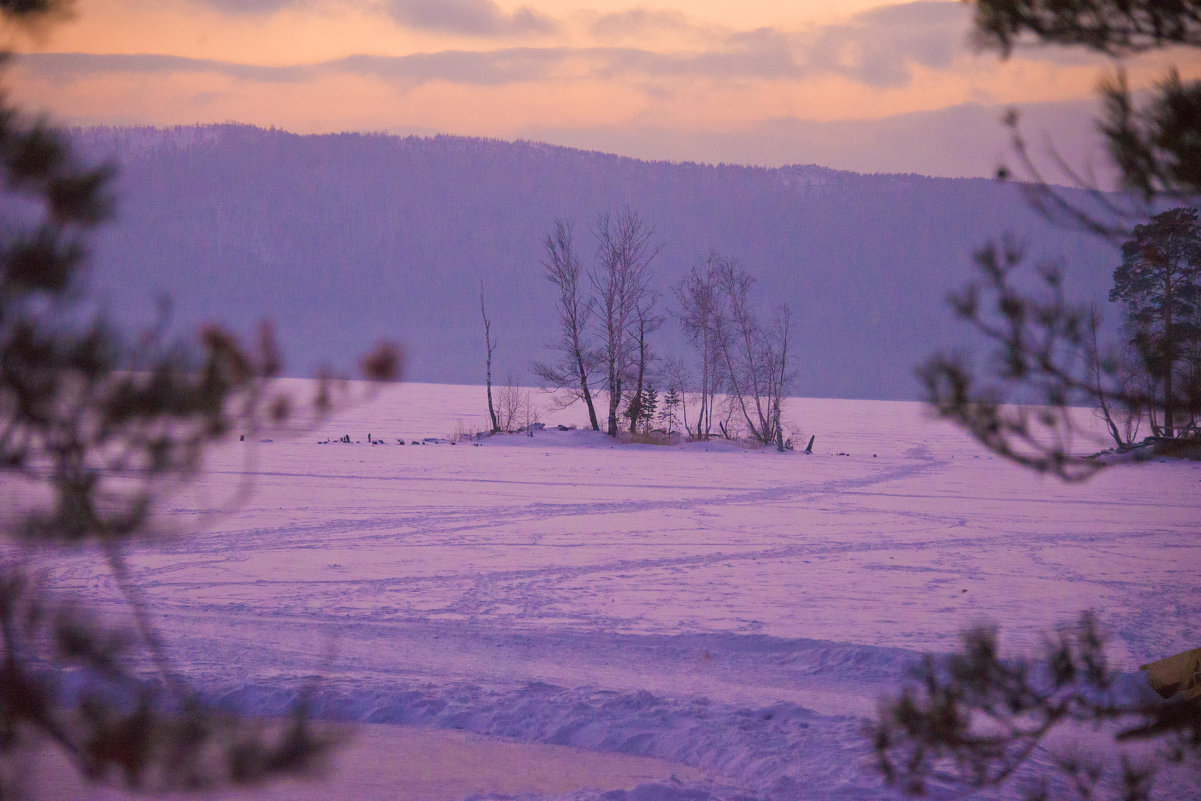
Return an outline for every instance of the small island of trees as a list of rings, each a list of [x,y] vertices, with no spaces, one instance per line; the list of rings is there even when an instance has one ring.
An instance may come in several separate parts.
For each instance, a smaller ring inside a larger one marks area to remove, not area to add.
[[[654,263],[660,252],[654,227],[628,206],[618,212],[600,212],[590,227],[594,256],[586,267],[572,220],[557,219],[544,239],[543,275],[557,290],[558,325],[550,343],[554,358],[533,364],[533,371],[546,389],[559,392],[561,407],[582,401],[591,428],[616,438],[620,432],[671,437],[679,432],[694,440],[707,440],[716,434],[729,439],[744,431],[754,441],[783,451],[791,447],[782,419],[782,403],[796,378],[791,358],[791,310],[785,305],[776,306],[765,324],[750,295],[755,280],[735,259],[710,251],[672,290],[669,302],[651,287]],[[670,317],[679,325],[692,349],[695,377],[683,358],[658,353],[651,338]],[[492,433],[506,430],[495,410],[491,371],[494,343],[481,289],[481,302],[487,354],[486,383]],[[688,396],[696,403],[690,414]]]

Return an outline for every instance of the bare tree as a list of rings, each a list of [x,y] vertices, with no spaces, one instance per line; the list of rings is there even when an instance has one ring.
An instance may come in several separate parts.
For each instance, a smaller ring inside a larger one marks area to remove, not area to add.
[[[619,430],[618,417],[621,401],[638,362],[635,332],[639,310],[647,303],[652,262],[660,248],[652,243],[653,229],[644,223],[637,213],[627,207],[616,215],[606,212],[599,215],[594,232],[598,242],[597,262],[589,276],[596,298],[597,321],[600,337],[600,358],[605,371],[605,385],[608,397],[607,431],[610,436],[616,436]]]
[[[711,436],[713,407],[716,392],[722,381],[722,365],[721,352],[717,338],[719,333],[717,319],[720,314],[720,299],[718,295],[716,271],[720,257],[712,252],[703,265],[694,265],[687,276],[673,289],[678,307],[677,317],[686,336],[696,352],[699,362],[699,406],[694,429],[689,429],[685,413],[685,428],[696,439],[707,439]]]
[[[549,387],[570,390],[570,402],[581,398],[586,405],[592,430],[600,430],[589,381],[595,362],[595,354],[587,342],[587,333],[594,311],[592,300],[584,298],[581,284],[582,266],[575,253],[573,239],[573,225],[568,221],[556,220],[552,231],[544,240],[546,255],[543,264],[546,278],[559,289],[559,337],[554,347],[559,353],[559,360],[550,364],[538,363],[534,365],[534,373]]]
[[[480,282],[480,306],[484,327],[486,350],[486,381],[488,410],[492,428],[492,433],[497,433],[501,430],[493,403],[492,384],[492,359],[495,347],[490,335],[490,321],[487,316],[485,308],[483,280]]]
[[[789,363],[789,349],[792,337],[791,310],[785,305],[778,305],[775,310],[772,326],[765,337],[763,358],[766,368],[766,379],[765,384],[768,401],[770,429],[770,434],[780,452],[785,450],[782,421],[782,401],[792,379]]]
[[[519,386],[513,376],[509,375],[504,386],[500,387],[497,398],[497,410],[498,430],[511,432],[530,425],[539,421],[539,413],[531,397],[530,391]]]
[[[1133,405],[1133,399],[1144,396],[1147,392],[1138,385],[1148,382],[1146,374],[1141,368],[1141,361],[1133,346],[1128,342],[1125,348],[1102,356],[1098,341],[1099,319],[1094,307],[1089,316],[1089,338],[1086,344],[1088,364],[1093,377],[1093,389],[1097,403],[1096,416],[1103,420],[1110,435],[1119,450],[1127,450],[1131,448],[1137,435],[1144,412],[1148,412],[1154,422],[1154,409],[1147,410],[1140,406]],[[1110,379],[1116,381],[1117,393],[1111,398],[1106,387]]]
[[[752,436],[765,444],[775,443],[783,451],[781,416],[782,400],[792,378],[789,362],[789,341],[791,337],[791,314],[786,306],[778,306],[771,327],[765,330],[759,323],[750,303],[749,292],[754,280],[732,259],[717,257],[714,261],[714,275],[719,298],[718,314],[714,315],[715,339],[725,372],[724,376],[731,395]]]
[[[627,412],[630,418],[630,432],[635,433],[638,420],[644,419],[643,408],[648,365],[653,359],[650,349],[648,337],[661,326],[664,317],[654,312],[658,301],[658,292],[647,291],[645,302],[638,306],[633,334],[634,346],[637,356],[637,364],[634,383]]]

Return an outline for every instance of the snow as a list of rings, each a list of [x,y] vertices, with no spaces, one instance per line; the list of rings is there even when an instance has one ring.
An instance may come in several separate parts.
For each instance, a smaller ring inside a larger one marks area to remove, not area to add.
[[[195,486],[169,499],[156,518],[172,535],[130,553],[130,564],[178,663],[210,697],[250,714],[278,715],[311,683],[318,716],[407,735],[420,726],[434,744],[451,732],[470,733],[482,761],[498,739],[514,747],[566,746],[593,754],[660,759],[658,773],[582,769],[567,781],[521,786],[497,778],[455,785],[453,775],[423,797],[511,796],[628,799],[715,798],[875,799],[893,797],[873,771],[862,725],[922,653],[954,650],[961,630],[986,621],[1001,626],[1003,647],[1014,653],[1037,649],[1046,633],[1094,608],[1109,636],[1108,654],[1132,693],[1141,687],[1138,665],[1196,646],[1196,621],[1201,618],[1201,542],[1197,533],[1200,463],[1162,462],[1108,468],[1083,485],[1066,485],[1021,470],[982,451],[951,426],[928,420],[920,404],[792,398],[784,416],[816,439],[813,456],[721,445],[616,446],[595,433],[553,427],[584,422],[579,408],[546,415],[547,430],[455,444],[395,445],[484,427],[482,387],[402,384],[291,439],[278,433],[221,448]],[[122,613],[114,585],[92,554],[59,555],[47,567],[56,581],[100,609]],[[376,767],[397,781],[420,768],[401,753]],[[535,754],[518,773],[574,760]],[[235,508],[215,516],[247,481],[253,491]],[[333,797],[356,797],[344,773]],[[361,444],[317,444],[347,434]]]
[[[345,739],[336,754],[310,776],[292,777],[248,788],[211,789],[203,794],[204,801],[327,801],[331,798],[345,798],[357,801],[418,801],[479,797],[485,794],[524,797],[564,795],[589,782],[600,781],[616,786],[671,786],[705,779],[703,774],[685,766],[649,759],[560,746],[514,742],[465,732],[365,724],[337,734]],[[43,754],[41,772],[46,777],[38,797],[48,801],[74,801],[83,797],[93,801],[122,801],[132,796],[120,788],[85,786],[58,754]],[[167,801],[194,801],[198,794],[179,792],[166,795]],[[404,765],[409,769],[396,771],[396,765]]]

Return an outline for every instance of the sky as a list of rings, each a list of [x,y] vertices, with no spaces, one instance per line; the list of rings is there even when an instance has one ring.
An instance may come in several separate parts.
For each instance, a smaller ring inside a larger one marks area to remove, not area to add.
[[[36,37],[20,37],[6,83],[14,99],[70,125],[168,125],[238,122],[305,133],[372,131],[426,135],[437,133],[541,141],[646,158],[769,165],[808,163],[867,172],[917,172],[934,175],[990,175],[1007,154],[1007,138],[1000,121],[1006,107],[1017,106],[1027,116],[1029,132],[1083,166],[1099,160],[1089,121],[1097,79],[1109,67],[1103,59],[1061,49],[1026,48],[1004,62],[992,51],[980,52],[969,42],[971,7],[953,0],[895,3],[876,0],[403,0],[77,0],[72,17]],[[1128,64],[1134,86],[1146,86],[1165,73],[1163,56]]]

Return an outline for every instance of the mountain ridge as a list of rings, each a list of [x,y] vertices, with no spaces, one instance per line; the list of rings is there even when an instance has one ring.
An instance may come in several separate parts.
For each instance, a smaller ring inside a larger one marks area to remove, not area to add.
[[[1037,245],[1035,256],[1067,255],[1068,275],[1082,298],[1103,301],[1116,257],[1112,248],[1083,234],[1054,228],[1025,205],[1018,187],[979,178],[933,178],[912,174],[863,174],[802,163],[785,167],[652,161],[543,143],[446,136],[426,137],[355,133],[306,135],[240,125],[89,129],[73,132],[85,154],[118,162],[119,218],[95,239],[94,273],[101,295],[145,320],[160,296],[174,297],[176,326],[184,331],[212,318],[246,331],[260,318],[274,319],[292,374],[311,374],[319,364],[342,364],[383,336],[405,344],[412,380],[478,384],[484,372],[478,291],[483,279],[494,333],[500,340],[495,375],[529,382],[528,364],[546,356],[545,343],[554,337],[554,289],[541,277],[542,239],[557,216],[575,220],[580,256],[589,264],[593,249],[588,227],[597,213],[629,205],[653,225],[662,244],[655,285],[665,299],[684,272],[712,249],[736,258],[758,279],[759,300],[789,302],[797,321],[798,395],[910,400],[919,394],[912,368],[933,351],[971,342],[944,304],[946,294],[972,278],[971,252],[1009,228]],[[682,338],[669,318],[660,341],[660,351],[687,355]]]

